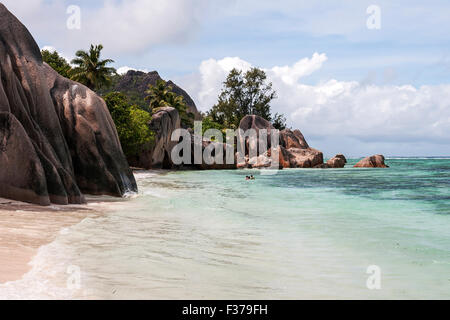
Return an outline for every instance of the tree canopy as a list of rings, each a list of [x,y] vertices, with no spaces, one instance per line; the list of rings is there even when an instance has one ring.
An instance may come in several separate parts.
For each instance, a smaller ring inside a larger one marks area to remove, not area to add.
[[[272,83],[267,81],[267,76],[263,70],[257,68],[253,68],[244,73],[236,69],[231,70],[223,84],[222,92],[219,96],[218,101],[207,114],[213,122],[221,125],[226,128],[234,129],[238,127],[242,118],[247,115],[258,115],[269,121],[273,121],[274,126],[280,129],[285,129],[285,119],[283,115],[277,115],[272,116],[270,102],[277,97],[276,93],[272,87]]]
[[[189,128],[193,126],[193,122],[194,118],[193,114],[187,111],[187,106],[184,100],[183,96],[175,94],[172,90],[172,86],[168,85],[164,80],[158,80],[155,86],[150,85],[148,90],[145,92],[149,95],[145,98],[149,103],[149,107],[152,112],[156,111],[158,108],[168,106],[175,108],[179,113],[181,119],[181,123],[184,128]]]
[[[85,85],[91,89],[95,90],[103,86],[111,85],[111,77],[116,73],[116,69],[106,66],[114,61],[111,59],[106,59],[102,60],[100,59],[103,46],[101,45],[91,45],[89,51],[79,50],[76,53],[76,58],[70,62],[75,66],[71,73],[71,78]]]
[[[61,57],[56,51],[51,52],[48,50],[42,50],[41,52],[44,63],[45,62],[61,75],[67,78],[70,78],[72,68],[65,58]]]
[[[151,147],[151,145],[154,141],[154,133],[149,129],[148,124],[151,120],[151,114],[134,105],[131,105],[128,101],[127,96],[119,92],[112,92],[103,97],[105,101],[116,126],[120,141],[124,152],[127,157],[137,156],[141,151]]]

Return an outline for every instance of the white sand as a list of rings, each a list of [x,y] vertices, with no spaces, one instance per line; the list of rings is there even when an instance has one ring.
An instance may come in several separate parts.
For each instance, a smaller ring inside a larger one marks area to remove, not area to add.
[[[36,253],[39,247],[47,244],[53,241],[60,230],[78,223],[87,217],[96,216],[99,212],[85,205],[76,205],[62,206],[54,205],[47,207],[43,207],[0,198],[0,284],[6,282],[18,280],[26,273],[30,270],[29,263]]]

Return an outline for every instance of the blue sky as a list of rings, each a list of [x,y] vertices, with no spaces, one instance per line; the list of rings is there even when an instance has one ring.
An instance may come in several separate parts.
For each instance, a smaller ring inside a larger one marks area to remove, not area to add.
[[[3,2],[30,30],[41,47],[51,46],[70,59],[76,49],[85,48],[92,42],[102,42],[105,47],[104,54],[114,59],[116,69],[124,66],[144,70],[158,70],[164,78],[173,79],[187,89],[201,110],[207,110],[214,102],[220,89],[220,79],[232,66],[256,66],[266,69],[280,95],[272,108],[288,115],[288,125],[300,128],[313,146],[324,149],[325,154],[344,152],[356,156],[372,153],[384,153],[388,155],[450,155],[450,105],[448,92],[450,87],[450,3],[446,1],[381,1],[377,0],[339,1],[296,1],[292,0],[268,1],[243,0],[225,1],[194,0],[64,1],[30,0],[26,1],[8,0]],[[66,26],[68,5],[78,5],[81,10],[81,30],[68,30]],[[380,30],[369,30],[365,24],[370,15],[366,11],[371,4],[380,7],[381,26]],[[294,65],[303,59],[301,65]]]

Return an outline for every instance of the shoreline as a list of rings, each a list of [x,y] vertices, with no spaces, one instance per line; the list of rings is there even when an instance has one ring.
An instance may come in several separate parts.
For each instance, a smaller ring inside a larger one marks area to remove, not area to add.
[[[103,202],[105,199],[88,199],[88,203],[83,205],[53,205],[45,207],[27,203],[0,198],[0,262],[0,286],[6,283],[19,280],[32,269],[30,263],[37,253],[39,248],[50,243],[55,240],[59,232],[64,228],[70,227],[79,223],[86,218],[99,216],[103,213],[91,205],[97,202]]]

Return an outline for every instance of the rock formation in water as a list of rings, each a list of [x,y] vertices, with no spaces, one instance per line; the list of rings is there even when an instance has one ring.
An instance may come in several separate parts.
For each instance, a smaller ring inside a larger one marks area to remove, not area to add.
[[[347,161],[346,157],[342,154],[338,154],[332,158],[328,159],[326,163],[330,168],[344,168],[344,167],[347,162]]]
[[[232,169],[236,169],[236,159],[234,151],[234,146],[219,142],[202,139],[201,148],[202,154],[206,154],[212,158],[207,160],[203,156],[200,164],[195,164],[194,160],[194,153],[192,153],[191,161],[192,165],[186,167],[201,170],[215,170]],[[227,153],[227,147],[230,147],[233,161],[233,163],[227,164],[226,157]],[[220,162],[215,162],[213,157],[217,156],[216,155],[216,150],[221,150]],[[192,135],[191,146],[193,151],[195,147],[195,140]]]
[[[136,96],[142,100],[148,95],[146,92],[150,85],[156,85],[157,81],[162,79],[156,70],[154,71],[146,73],[141,71],[129,70],[126,74],[122,76],[119,82],[114,86],[113,91],[117,91],[122,92],[126,94],[131,97]],[[187,111],[194,114],[195,120],[200,120],[202,119],[201,115],[198,111],[193,99],[189,96],[187,92],[169,80],[166,84],[172,87],[172,91],[178,95],[182,95],[184,99],[188,108]]]
[[[122,151],[115,127],[104,101],[85,86],[62,77],[43,62],[39,48],[29,32],[16,17],[0,3],[0,193],[1,197],[45,205],[52,204],[84,203],[83,193],[122,196],[126,191],[137,191],[135,180]]]
[[[310,148],[303,135],[299,130],[294,130],[286,129],[279,132],[279,164],[281,168],[312,168],[323,163],[323,154],[318,150]],[[270,122],[256,115],[248,115],[241,120],[239,128],[245,131],[249,129],[254,129],[257,133],[257,140],[253,143],[258,144],[260,139],[265,138],[260,136],[259,130],[263,129],[267,129],[267,148],[271,149],[271,131],[275,129]],[[270,166],[270,150],[265,154],[250,158],[247,151],[243,162],[237,164],[237,168],[257,168]],[[252,142],[248,137],[237,136],[241,143],[245,143],[246,151]]]
[[[389,166],[385,164],[385,157],[382,155],[376,155],[368,157],[367,157],[361,160],[353,166],[355,167],[374,168],[389,168]]]

